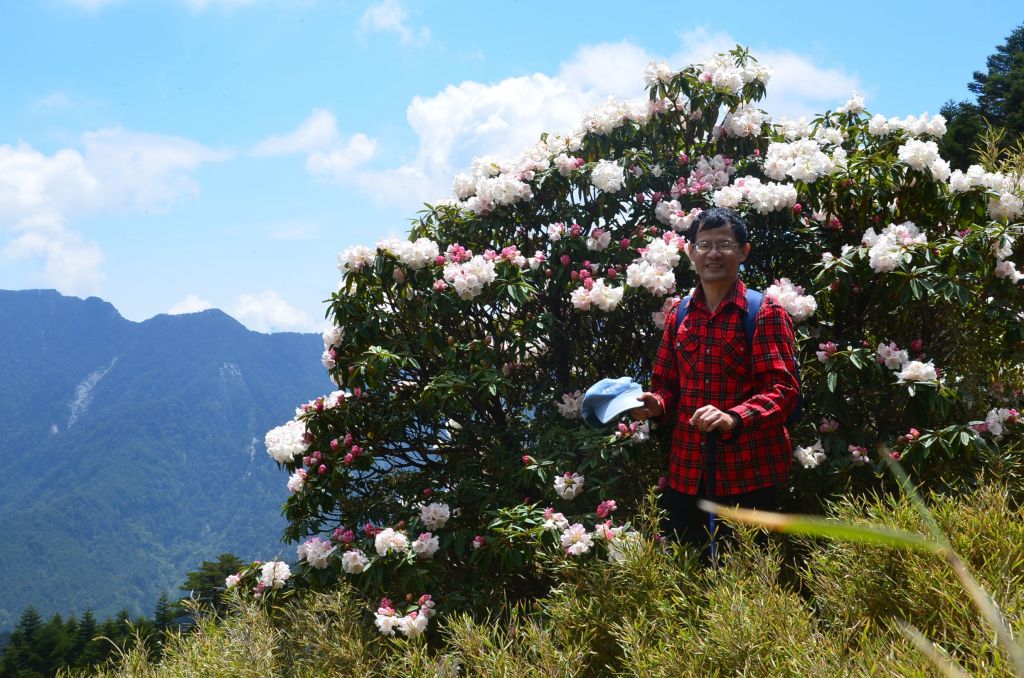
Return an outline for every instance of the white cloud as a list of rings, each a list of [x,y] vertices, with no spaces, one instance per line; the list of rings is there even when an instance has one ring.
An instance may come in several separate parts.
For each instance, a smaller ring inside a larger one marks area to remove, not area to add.
[[[371,159],[376,151],[376,141],[363,134],[356,134],[344,140],[339,133],[334,115],[325,109],[314,109],[310,116],[291,132],[268,137],[259,142],[252,148],[251,153],[258,156],[270,156],[307,153],[306,170],[318,178],[333,181],[343,181],[357,167]]]
[[[72,108],[73,104],[72,98],[62,91],[56,91],[40,98],[34,101],[31,106],[34,109],[53,110]]]
[[[182,299],[174,304],[167,310],[167,314],[172,315],[194,313],[212,308],[214,308],[213,304],[191,292]]]
[[[427,42],[430,36],[429,29],[424,27],[415,30],[409,27],[406,22],[408,16],[405,9],[398,0],[382,0],[368,6],[360,18],[360,28],[363,33],[374,31],[381,32],[391,32],[397,34],[403,44],[421,44]]]
[[[407,120],[419,140],[416,156],[406,164],[391,169],[354,171],[349,165],[347,179],[382,203],[399,203],[406,209],[449,195],[452,176],[468,167],[473,157],[483,155],[514,156],[537,141],[542,131],[568,133],[577,127],[584,114],[610,95],[625,98],[643,96],[643,69],[650,60],[663,58],[627,41],[580,47],[554,76],[541,73],[511,78],[488,84],[469,81],[450,86],[430,97],[414,97],[407,109]],[[838,68],[820,66],[810,57],[792,51],[765,49],[752,51],[758,59],[772,67],[774,74],[768,86],[769,96],[762,104],[770,113],[794,117],[814,113],[844,102],[853,89],[865,89],[856,77]],[[667,61],[680,68],[734,47],[737,42],[730,34],[699,29],[681,34],[678,50]]]
[[[304,312],[292,307],[276,292],[271,289],[258,293],[241,295],[231,309],[229,314],[253,330],[261,332],[286,331],[314,331],[315,326]]]
[[[99,247],[71,228],[75,219],[90,213],[165,210],[180,200],[198,194],[199,186],[191,174],[203,164],[225,159],[228,155],[181,137],[163,136],[113,128],[83,134],[79,148],[63,148],[48,156],[27,144],[0,145],[0,233],[7,233],[10,238],[0,249],[0,257],[38,259],[43,262],[43,281],[68,294],[97,293],[104,279],[100,267],[104,259]]]
[[[261,141],[252,149],[252,154],[259,156],[273,156],[316,151],[333,144],[338,140],[339,136],[334,115],[326,109],[313,109],[312,114],[293,131],[279,136],[271,136]]]

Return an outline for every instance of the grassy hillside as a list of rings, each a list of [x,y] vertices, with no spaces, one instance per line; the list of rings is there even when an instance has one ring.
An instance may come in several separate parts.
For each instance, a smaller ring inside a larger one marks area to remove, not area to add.
[[[972,675],[1014,676],[1003,651],[997,648],[946,564],[925,554],[836,542],[774,539],[769,547],[756,546],[747,532],[718,569],[703,569],[691,557],[653,542],[640,542],[623,562],[582,565],[558,558],[544,565],[555,583],[549,595],[532,606],[481,612],[475,617],[453,613],[417,641],[383,638],[366,618],[370,603],[347,589],[295,598],[274,611],[239,601],[227,619],[207,618],[192,636],[171,638],[163,660],[157,664],[136,648],[100,675],[153,677],[193,675],[242,676],[668,676],[926,676],[938,674],[896,626],[899,618],[913,623]],[[930,508],[1018,634],[1024,626],[1024,483],[1003,480],[986,484],[970,494],[933,498]],[[921,518],[907,499],[890,498],[843,501],[830,509],[834,516],[848,522],[882,524],[925,533]]]

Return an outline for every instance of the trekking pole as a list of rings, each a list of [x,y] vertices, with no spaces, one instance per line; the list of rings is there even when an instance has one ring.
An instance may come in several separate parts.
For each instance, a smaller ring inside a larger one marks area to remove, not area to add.
[[[720,433],[718,429],[709,432],[706,437],[704,445],[706,477],[706,494],[708,501],[716,502],[716,459]],[[713,566],[717,566],[717,544],[716,540],[717,520],[715,513],[710,512],[708,521],[710,554]]]

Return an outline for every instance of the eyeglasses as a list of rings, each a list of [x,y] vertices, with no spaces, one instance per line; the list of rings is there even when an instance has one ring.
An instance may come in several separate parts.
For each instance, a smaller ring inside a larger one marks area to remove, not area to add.
[[[694,249],[701,254],[705,254],[714,249],[723,254],[730,254],[737,250],[739,246],[736,242],[727,240],[718,242],[702,241],[694,243]]]

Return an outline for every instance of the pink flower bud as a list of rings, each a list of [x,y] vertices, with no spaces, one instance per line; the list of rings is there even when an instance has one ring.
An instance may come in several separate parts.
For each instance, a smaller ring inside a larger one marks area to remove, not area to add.
[[[620,246],[624,249],[628,249],[630,246],[631,242],[629,238],[624,238],[620,240]]]
[[[355,457],[354,457],[352,453],[346,453],[343,459],[343,463],[347,466],[351,464]]]
[[[363,449],[361,446],[357,445],[353,445],[351,448],[351,452],[354,456],[358,456],[362,454],[363,453]]]
[[[330,447],[332,451],[336,451],[340,446],[340,442],[338,439],[334,439],[330,441]]]
[[[433,495],[433,491],[432,488],[426,487],[422,492],[423,496],[427,498],[431,497]]]
[[[923,341],[919,338],[911,341],[910,346],[911,349],[914,353],[919,354],[923,352]]]
[[[645,195],[642,193],[637,193],[635,196],[635,202],[638,204],[642,204],[645,200]]]
[[[571,264],[571,258],[568,254],[564,254],[560,256],[560,261],[563,266],[567,266]]]
[[[801,213],[803,209],[801,203],[797,203],[793,205],[791,209],[792,209],[793,213],[797,214]]]
[[[523,455],[521,458],[521,463],[524,465],[528,465],[534,462],[530,455]]]
[[[317,469],[318,474],[323,475],[327,473],[328,469],[326,465],[322,464]]]
[[[478,549],[485,544],[485,538],[481,535],[476,535],[472,541],[472,549]]]
[[[571,280],[576,281],[579,279],[579,272],[575,271],[572,271],[570,275],[571,279]]]
[[[689,158],[687,154],[685,153],[680,153],[678,157],[678,160],[680,164],[686,164],[689,162]]]
[[[582,232],[582,228],[579,224],[573,223],[569,230],[572,237],[576,237],[580,236]]]
[[[553,276],[553,272],[551,268],[546,268],[545,271],[545,275],[547,278],[551,278]]]
[[[662,491],[667,487],[668,483],[668,478],[664,476],[660,476],[657,482],[657,490]]]
[[[617,278],[617,271],[613,268],[608,270],[606,275],[607,277],[608,278],[613,280]]]

